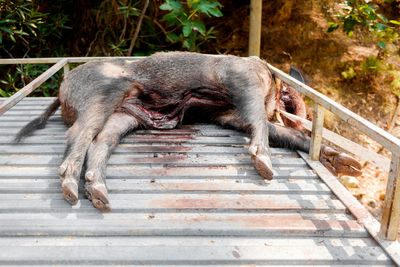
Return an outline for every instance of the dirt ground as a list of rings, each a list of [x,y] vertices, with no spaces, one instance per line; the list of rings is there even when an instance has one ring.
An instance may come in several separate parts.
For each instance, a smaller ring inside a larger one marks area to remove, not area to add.
[[[389,84],[385,78],[379,75],[366,75],[349,80],[344,80],[340,73],[350,66],[357,66],[369,56],[378,56],[378,50],[374,42],[367,40],[364,32],[355,32],[354,37],[349,37],[339,30],[332,33],[327,33],[328,21],[333,21],[333,16],[339,8],[337,1],[326,0],[321,1],[309,0],[282,0],[278,1],[263,1],[263,7],[262,48],[261,57],[270,63],[285,71],[289,70],[290,65],[294,65],[305,73],[311,87],[316,89],[387,131],[397,104],[397,99],[391,92]],[[220,52],[246,56],[247,50],[248,23],[249,5],[244,1],[234,1],[230,8],[225,4],[224,23],[219,24],[216,28],[219,32],[217,40],[212,48]],[[380,220],[384,194],[386,187],[387,174],[380,169],[370,164],[364,164],[363,175],[357,178],[359,182],[359,187],[349,189],[376,218]],[[326,127],[373,150],[389,156],[388,152],[381,149],[380,145],[364,135],[360,134],[333,115],[327,113]],[[399,67],[400,61],[398,57],[391,59],[392,63]],[[237,11],[238,6],[242,7]]]

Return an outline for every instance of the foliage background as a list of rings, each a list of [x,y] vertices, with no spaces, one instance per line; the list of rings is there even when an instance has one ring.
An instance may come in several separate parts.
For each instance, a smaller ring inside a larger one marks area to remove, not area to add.
[[[191,0],[187,1],[169,0],[153,0],[149,1],[143,0],[62,0],[58,1],[44,0],[0,0],[0,57],[5,58],[79,56],[119,56],[128,55],[139,56],[148,55],[158,51],[168,50],[213,51],[203,47],[210,40],[215,38],[216,31],[212,25],[214,21],[209,18],[222,16],[221,5],[218,1],[210,0]],[[10,67],[1,66],[0,96],[8,96],[31,81],[31,79],[48,67],[43,65],[21,66]],[[44,84],[41,90],[36,90],[35,95],[53,96],[57,94],[57,89],[61,76],[56,74],[51,81]],[[136,28],[140,28],[140,34],[135,38]],[[143,10],[145,10],[144,17],[140,18]]]

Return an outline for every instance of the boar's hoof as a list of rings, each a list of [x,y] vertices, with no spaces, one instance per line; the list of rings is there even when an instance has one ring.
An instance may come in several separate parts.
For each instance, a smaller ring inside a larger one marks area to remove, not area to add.
[[[323,146],[321,149],[321,153],[320,158],[321,162],[332,174],[337,175],[339,174],[353,176],[359,176],[363,173],[361,172],[362,167],[360,163],[355,159],[346,153],[340,152],[333,148],[328,146]]]
[[[111,210],[107,191],[106,186],[102,183],[97,182],[93,183],[89,183],[87,182],[85,186],[85,193],[88,199],[91,200],[92,204],[98,209],[103,212],[110,212],[110,209]]]
[[[71,204],[72,205],[76,204],[76,203],[78,199],[78,185],[76,181],[74,179],[70,178],[67,178],[63,180],[62,185],[62,192],[65,200]]]
[[[252,161],[255,168],[258,172],[263,178],[268,180],[272,180],[273,176],[272,165],[269,153],[263,149],[258,148],[260,147],[254,146],[250,146],[249,148],[249,152],[252,158]]]

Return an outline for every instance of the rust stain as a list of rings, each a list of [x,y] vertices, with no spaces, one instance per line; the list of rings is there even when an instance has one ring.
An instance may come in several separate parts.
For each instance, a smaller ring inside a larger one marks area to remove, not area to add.
[[[189,198],[163,199],[159,199],[151,201],[152,206],[160,207],[168,209],[229,209],[242,210],[246,209],[271,210],[275,210],[302,209],[301,205],[295,202],[284,203],[278,202],[272,200],[250,199],[242,199],[235,201],[224,199],[219,199],[218,196],[211,196],[203,199]]]
[[[219,217],[202,214],[199,215],[185,218],[184,223],[181,219],[175,223],[183,223],[187,225],[200,223],[201,222],[210,222],[208,221],[226,223],[230,225],[240,225],[240,227],[249,228],[260,228],[274,230],[278,230],[282,232],[292,233],[299,232],[313,232],[334,230],[341,231],[355,231],[363,229],[356,221],[345,221],[325,220],[305,219],[299,214],[284,215],[278,214],[273,214],[265,215],[261,214],[253,216],[246,215],[224,216]],[[272,244],[264,243],[265,246],[269,246]]]
[[[232,255],[237,259],[240,259],[241,255],[236,251],[232,251]]]
[[[191,191],[207,191],[211,192],[224,191],[229,191],[234,189],[235,188],[228,184],[226,185],[219,185],[215,184],[211,185],[209,184],[195,183],[194,184],[188,183],[166,183],[159,186],[161,187],[161,188],[166,190],[170,190],[172,189],[176,190]]]
[[[203,183],[156,183],[158,184],[153,184],[151,188],[154,190],[171,190],[192,191],[204,191],[211,192],[226,191],[230,191],[237,190],[237,187],[235,187],[235,184],[223,184],[209,183],[211,184]],[[151,183],[155,183],[155,179],[152,179]]]
[[[192,150],[192,148],[191,147],[183,146],[136,146],[138,147],[134,146],[136,147],[132,147],[132,151],[139,152],[147,152],[151,153],[160,152],[160,153],[165,152],[173,152],[177,151],[182,152],[187,152]]]
[[[175,136],[169,135],[140,135],[138,136],[134,136],[130,137],[133,139],[137,139],[141,140],[143,139],[145,140],[150,139],[155,140],[153,139],[162,140],[169,140],[173,141],[174,138],[184,139],[191,140],[195,139],[195,137],[190,135],[173,135]]]
[[[129,136],[125,137],[125,140],[137,140],[143,143],[184,143],[189,140],[193,140],[196,138],[195,137],[187,135],[175,136],[162,136],[142,135],[138,135],[136,136]]]
[[[152,135],[164,135],[162,136],[169,135],[167,136],[174,135],[191,135],[196,134],[200,131],[196,129],[171,129],[169,130],[155,130],[137,131],[133,134],[136,135],[143,135],[148,136],[149,134]]]
[[[172,156],[154,157],[145,157],[141,158],[135,157],[131,157],[130,161],[131,160],[134,163],[178,163],[184,161],[188,159],[188,157],[184,155],[175,155],[177,156]]]
[[[181,167],[167,166],[161,169],[150,169],[149,174],[150,175],[155,175],[153,176],[160,175],[180,175],[184,174],[189,175],[201,175],[203,171],[204,172],[206,171],[209,173],[210,170],[225,170],[230,169],[230,167],[224,166],[213,166],[205,167],[191,166]]]

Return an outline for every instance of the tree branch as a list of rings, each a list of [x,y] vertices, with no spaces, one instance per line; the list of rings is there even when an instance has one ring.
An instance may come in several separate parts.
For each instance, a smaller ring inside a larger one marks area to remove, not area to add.
[[[128,53],[128,56],[131,56],[133,48],[138,36],[145,13],[149,4],[149,0],[146,0],[144,7],[139,18],[139,19],[134,35],[132,39]]]

